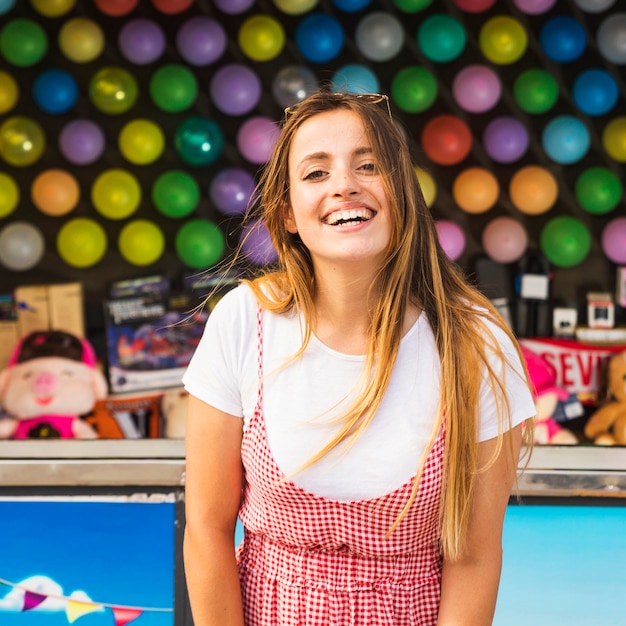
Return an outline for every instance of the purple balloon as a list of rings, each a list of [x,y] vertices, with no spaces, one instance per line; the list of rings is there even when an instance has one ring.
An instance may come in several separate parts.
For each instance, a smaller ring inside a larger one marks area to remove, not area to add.
[[[523,124],[514,118],[508,116],[496,117],[486,127],[483,134],[483,144],[487,152],[492,159],[500,163],[511,163],[520,159],[526,152],[529,146],[529,135],[527,130]]]
[[[210,83],[210,92],[212,100],[220,111],[228,115],[236,116],[248,113],[257,106],[261,96],[262,88],[261,81],[255,72],[247,66],[235,63],[222,66],[213,76]]]
[[[240,168],[233,167],[224,169],[215,175],[210,184],[209,193],[212,201],[221,212],[227,215],[243,215],[248,208],[255,191],[255,179],[251,174]]]
[[[556,4],[556,0],[513,0],[513,4],[522,12],[529,15],[538,15],[546,12]]]
[[[89,120],[83,119],[77,119],[68,123],[62,130],[59,136],[59,148],[64,157],[73,164],[80,165],[86,165],[95,162],[102,154],[105,148],[106,141],[105,136],[101,128],[95,123]]]
[[[238,130],[237,137],[237,145],[239,150],[245,159],[255,164],[263,164],[267,162],[278,138],[279,131],[279,127],[271,118],[262,116],[256,116],[247,119]]]
[[[453,261],[460,257],[464,250],[466,245],[466,239],[463,231],[456,223],[446,220],[439,220],[436,225],[439,241],[447,256]]]
[[[263,220],[255,220],[244,224],[241,232],[240,239],[243,254],[251,261],[257,265],[263,265],[270,264],[276,261],[278,257],[277,252],[272,242],[268,231]]]
[[[179,54],[190,64],[196,66],[205,66],[215,62],[220,58],[226,49],[227,41],[226,32],[220,23],[213,18],[202,16],[195,16],[183,23],[176,34],[176,44]]]
[[[136,18],[125,23],[120,30],[118,38],[118,45],[121,52],[127,60],[138,65],[145,65],[154,62],[163,54],[166,44],[166,39],[163,31],[157,23],[151,20],[144,18]]]
[[[234,15],[242,13],[247,10],[253,5],[255,0],[214,0],[213,2],[215,6],[223,12],[229,14]]]
[[[462,69],[454,78],[452,88],[454,97],[458,105],[465,110],[472,113],[480,113],[485,112],[493,108],[499,100],[501,95],[501,83],[497,73],[487,66],[479,65],[471,65]]]
[[[622,217],[611,220],[603,229],[601,238],[602,246],[605,255],[613,262],[619,265],[626,265],[626,218]]]

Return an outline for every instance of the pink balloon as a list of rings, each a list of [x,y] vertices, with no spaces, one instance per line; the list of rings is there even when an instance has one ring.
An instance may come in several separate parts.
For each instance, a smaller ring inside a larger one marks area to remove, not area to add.
[[[268,160],[278,138],[279,132],[279,127],[271,118],[262,116],[255,116],[247,119],[238,130],[237,137],[237,146],[243,157],[252,163],[259,164],[264,164]]]
[[[456,224],[450,221],[444,220],[436,221],[436,227],[440,244],[449,258],[454,261],[459,258],[465,249],[466,241],[465,235],[462,229]]]
[[[626,218],[622,217],[611,220],[603,229],[601,238],[602,248],[606,256],[613,262],[619,265],[626,265]]]
[[[538,15],[546,12],[556,4],[556,0],[513,0],[513,4],[522,12],[529,15]]]
[[[492,220],[485,228],[482,235],[482,241],[483,247],[487,255],[493,260],[500,263],[511,263],[520,259],[525,252],[528,244],[528,237],[526,231],[521,223],[512,218],[506,217],[499,217]]]
[[[458,105],[465,110],[472,113],[480,113],[485,112],[493,108],[499,100],[501,95],[501,83],[497,73],[487,66],[479,65],[469,65],[462,69],[454,78],[452,88],[454,97]]]
[[[454,2],[461,10],[472,13],[479,13],[485,11],[495,4],[495,0],[453,0]]]

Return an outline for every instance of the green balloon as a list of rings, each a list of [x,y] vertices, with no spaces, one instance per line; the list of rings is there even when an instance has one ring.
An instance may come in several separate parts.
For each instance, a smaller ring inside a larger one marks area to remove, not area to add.
[[[185,172],[177,170],[172,170],[161,174],[152,187],[152,199],[155,206],[163,215],[173,218],[180,218],[185,217],[193,212],[197,206],[200,199],[200,188],[195,178]]]
[[[423,10],[432,4],[432,0],[394,0],[395,6],[400,10],[407,13],[415,13]]]
[[[540,235],[540,246],[545,256],[553,265],[564,268],[572,267],[582,262],[588,255],[591,245],[591,238],[587,229],[578,219],[567,216],[559,216],[549,221],[542,229]]]
[[[9,63],[19,67],[29,67],[39,62],[47,52],[48,42],[46,32],[39,24],[29,19],[17,18],[6,24],[0,33],[0,52]]]
[[[174,146],[180,157],[189,165],[201,167],[211,164],[218,159],[224,146],[224,135],[219,125],[213,120],[200,116],[194,116],[183,121],[176,131],[174,138]]]
[[[156,106],[165,111],[171,113],[185,111],[195,102],[198,92],[198,84],[193,72],[183,65],[169,64],[161,67],[154,73],[150,81],[149,90],[152,99]]]
[[[221,259],[225,249],[225,240],[222,232],[217,225],[208,220],[199,218],[190,220],[183,225],[176,234],[175,245],[176,252],[181,261],[191,268],[200,270],[209,268],[214,265]]]
[[[417,32],[417,43],[423,54],[432,61],[440,63],[448,62],[458,57],[464,50],[467,38],[463,25],[453,17],[445,14],[434,14],[423,21]]]
[[[414,66],[410,66],[399,71],[394,78],[392,82],[391,89],[392,97],[399,108],[409,113],[418,113],[426,110],[433,104],[437,96],[438,90],[437,81],[430,71],[422,67]]]
[[[103,68],[96,72],[89,82],[88,92],[92,102],[102,113],[116,115],[126,112],[134,105],[138,95],[138,86],[135,77],[128,71],[119,67],[112,66]]]
[[[522,72],[517,78],[515,82],[513,91],[516,102],[526,113],[537,114],[546,112],[552,108],[556,103],[559,95],[559,88],[553,76],[548,72],[541,69],[534,68]]]
[[[575,194],[578,201],[582,208],[591,214],[600,215],[610,212],[618,205],[622,197],[623,189],[620,179],[611,171],[603,167],[595,166],[587,169],[580,174],[577,179],[575,185]]]

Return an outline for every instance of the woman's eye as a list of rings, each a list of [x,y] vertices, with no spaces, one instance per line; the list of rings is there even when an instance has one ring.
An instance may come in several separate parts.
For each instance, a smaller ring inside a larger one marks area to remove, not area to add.
[[[315,170],[308,173],[304,176],[303,180],[308,180],[320,178],[326,174],[323,170]]]
[[[365,163],[358,168],[367,173],[375,173],[376,171],[376,167],[375,163],[371,162],[372,163]]]

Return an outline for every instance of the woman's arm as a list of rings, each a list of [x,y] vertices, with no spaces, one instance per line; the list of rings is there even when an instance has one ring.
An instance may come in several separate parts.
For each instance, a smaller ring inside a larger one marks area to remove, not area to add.
[[[521,424],[505,434],[502,449],[493,466],[477,475],[474,500],[468,528],[467,547],[464,554],[457,560],[443,563],[441,601],[437,626],[491,626],[495,610],[502,560],[502,533],[504,517],[516,474],[521,444]],[[479,443],[478,467],[485,467],[492,457],[496,444],[496,438]],[[512,448],[514,458],[509,454]]]
[[[183,552],[187,587],[195,626],[243,626],[242,602],[235,556],[234,533],[241,496],[243,474],[241,458],[242,419],[220,411],[190,395],[186,426],[186,523]]]

